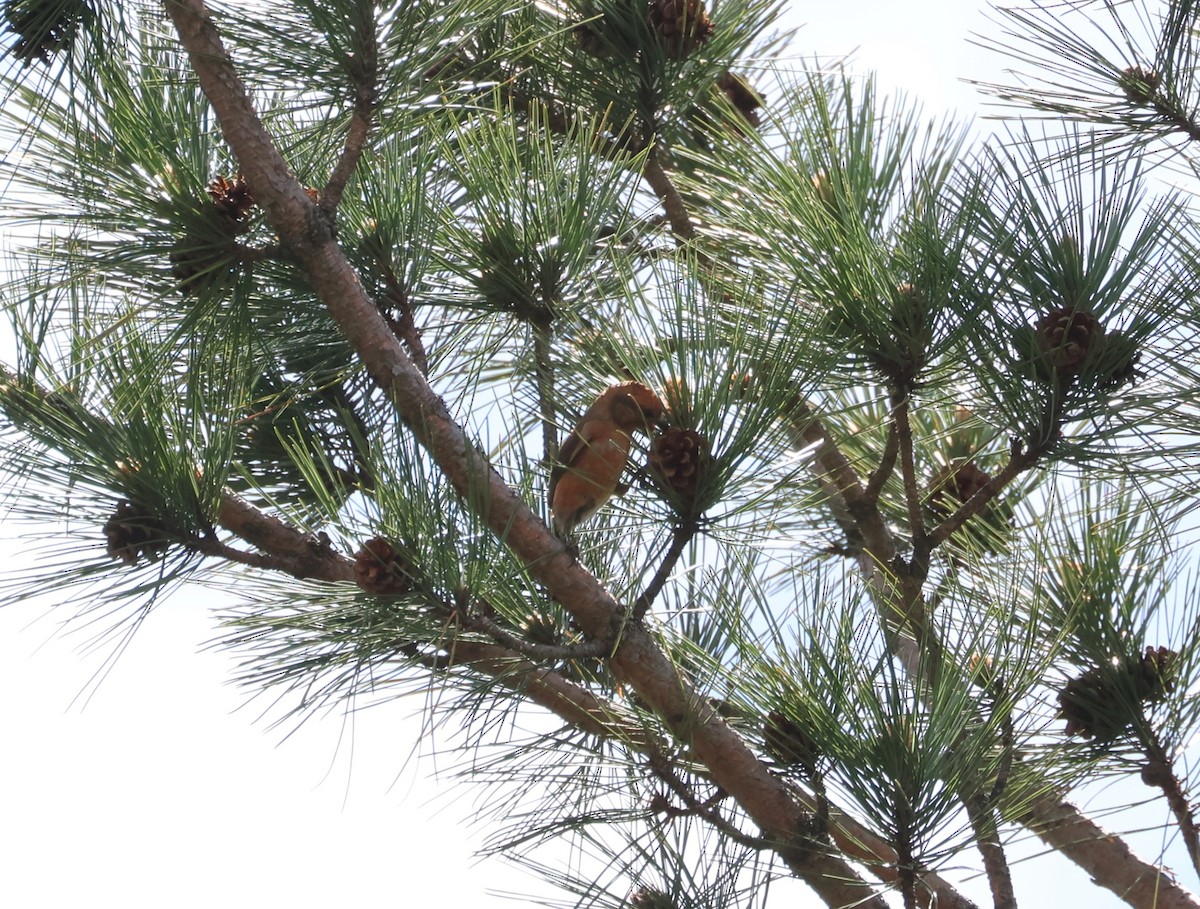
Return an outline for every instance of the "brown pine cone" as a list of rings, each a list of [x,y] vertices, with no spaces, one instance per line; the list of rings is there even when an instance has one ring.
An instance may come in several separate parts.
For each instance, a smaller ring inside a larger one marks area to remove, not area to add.
[[[256,203],[243,176],[239,173],[231,180],[223,176],[218,176],[208,185],[208,191],[221,223],[232,236],[245,231],[250,212]]]
[[[669,894],[659,890],[648,888],[640,888],[628,896],[627,905],[632,909],[675,909],[676,904]]]
[[[1129,101],[1135,104],[1148,104],[1153,101],[1161,83],[1161,78],[1155,70],[1144,68],[1140,66],[1132,66],[1123,70],[1118,79],[1118,85],[1122,90]]]
[[[162,522],[142,508],[127,500],[122,500],[104,525],[103,532],[107,541],[107,555],[129,566],[136,565],[142,555],[151,562],[157,561],[169,546],[168,536]]]
[[[761,124],[761,118],[758,111],[764,104],[764,98],[745,78],[727,70],[718,78],[717,86],[724,94],[732,107],[736,109],[751,127],[758,128]]]
[[[4,24],[19,38],[7,51],[26,66],[37,60],[49,64],[54,54],[69,48],[81,25],[88,23],[95,15],[89,0],[3,0],[2,9]]]
[[[990,477],[972,461],[949,464],[941,468],[929,482],[929,495],[927,502],[929,509],[940,517],[947,517],[976,494],[987,487]]]
[[[1066,721],[1065,733],[1104,742],[1113,740],[1131,726],[1137,718],[1136,704],[1144,704],[1159,700],[1174,688],[1174,664],[1177,654],[1164,647],[1147,647],[1142,655],[1127,658],[1111,669],[1095,667],[1068,681],[1058,696],[1060,714]]]
[[[707,463],[707,447],[704,437],[694,430],[680,427],[669,427],[653,439],[650,450],[649,465],[652,472],[685,499],[693,497],[701,480]]]
[[[764,746],[767,753],[781,765],[799,767],[808,775],[813,775],[821,755],[818,747],[811,737],[799,726],[780,712],[772,711],[767,716],[763,729]]]
[[[710,38],[713,28],[701,0],[651,0],[650,11],[650,21],[662,37],[669,56],[676,59],[686,57],[703,45]]]
[[[579,23],[572,27],[572,35],[576,43],[582,51],[592,56],[603,59],[612,56],[612,49],[602,36],[595,25],[588,23]]]
[[[376,537],[367,541],[355,555],[354,574],[358,586],[367,593],[397,595],[409,592],[413,587],[413,564],[407,554],[384,538]]]
[[[1103,325],[1089,311],[1062,307],[1047,313],[1036,323],[1034,334],[1041,367],[1043,371],[1061,376],[1071,376],[1079,373],[1088,357],[1096,351],[1103,342],[1105,333]]]

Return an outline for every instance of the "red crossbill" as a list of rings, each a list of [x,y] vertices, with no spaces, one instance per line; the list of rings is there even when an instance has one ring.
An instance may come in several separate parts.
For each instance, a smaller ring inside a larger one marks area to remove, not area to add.
[[[602,506],[615,492],[627,462],[632,433],[639,429],[645,431],[663,419],[666,409],[657,394],[645,385],[635,382],[627,382],[609,387],[591,405],[562,445],[550,477],[549,496],[554,527],[564,537]]]

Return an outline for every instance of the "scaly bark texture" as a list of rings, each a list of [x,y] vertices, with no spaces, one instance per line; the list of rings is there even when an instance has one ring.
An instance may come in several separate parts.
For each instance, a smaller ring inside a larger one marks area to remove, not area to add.
[[[623,609],[593,576],[587,573],[488,464],[396,340],[334,240],[328,222],[292,174],[266,132],[202,2],[183,0],[165,4],[194,70],[255,197],[283,242],[305,264],[312,286],[359,355],[376,384],[389,395],[401,417],[460,494],[527,565],[531,573],[592,637],[619,641],[609,663],[615,675],[634,688],[710,771],[712,779],[740,804],[794,872],[819,894],[827,905],[885,909],[885,903],[847,861],[798,846],[807,815],[782,782],[774,777],[706,702],[690,689],[642,626],[623,623]]]

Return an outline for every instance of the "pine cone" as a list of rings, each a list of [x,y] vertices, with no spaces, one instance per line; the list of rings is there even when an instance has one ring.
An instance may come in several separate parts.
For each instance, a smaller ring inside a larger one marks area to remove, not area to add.
[[[414,567],[406,552],[397,548],[385,538],[376,537],[367,541],[355,555],[354,574],[358,586],[367,593],[394,595],[405,594],[413,589]]]
[[[650,11],[650,21],[662,38],[669,57],[679,59],[689,55],[705,43],[711,35],[713,28],[701,0],[651,0]]]
[[[972,461],[949,464],[941,468],[929,482],[929,493],[927,504],[930,510],[939,517],[944,518],[949,516],[977,493],[986,488],[991,478]]]
[[[676,904],[670,895],[660,890],[649,888],[640,888],[630,894],[627,900],[627,905],[632,909],[675,909]]]
[[[1059,308],[1048,313],[1037,322],[1034,332],[1040,372],[1062,376],[1078,375],[1089,356],[1098,350],[1104,339],[1105,330],[1096,317],[1084,309]]]
[[[1140,374],[1136,368],[1141,355],[1136,342],[1125,333],[1120,331],[1114,331],[1107,334],[1104,341],[1103,358],[1106,373],[1100,377],[1102,390],[1111,391],[1139,378]]]
[[[764,98],[758,91],[754,89],[746,79],[737,74],[727,71],[718,78],[717,86],[724,94],[730,103],[742,116],[751,127],[758,128],[761,124],[761,119],[757,111],[764,105]]]
[[[180,292],[187,296],[199,293],[217,285],[234,270],[226,251],[222,247],[188,236],[178,241],[169,255],[172,275],[176,278]]]
[[[243,176],[239,173],[231,180],[219,175],[208,185],[208,191],[219,219],[231,236],[242,233],[246,230],[250,212],[256,203]]]
[[[103,532],[107,541],[107,555],[129,566],[136,565],[142,555],[150,562],[157,561],[169,546],[168,536],[162,522],[142,508],[127,500],[122,500],[104,525]]]
[[[780,712],[772,711],[767,716],[763,731],[764,746],[767,753],[781,765],[788,766],[799,766],[808,777],[813,775],[821,755],[819,748],[810,736],[800,727]]]
[[[1175,660],[1178,654],[1163,647],[1147,647],[1142,655],[1126,658],[1110,669],[1097,667],[1069,680],[1059,694],[1060,716],[1066,719],[1065,733],[1104,742],[1111,741],[1133,725],[1137,717],[1136,705],[1157,701],[1174,689]]]
[[[556,645],[562,643],[559,627],[557,622],[552,617],[530,613],[525,619],[522,637],[531,643],[547,645]]]
[[[680,427],[669,427],[652,440],[649,459],[649,465],[652,472],[685,499],[693,498],[703,476],[707,461],[707,447],[704,437],[694,430]]]
[[[48,64],[56,53],[69,47],[80,27],[93,19],[94,12],[88,0],[6,0],[3,4],[3,18],[9,29],[19,37],[8,52],[27,66],[36,59]]]
[[[1118,84],[1130,102],[1141,105],[1150,104],[1154,99],[1161,82],[1161,78],[1155,70],[1144,68],[1140,66],[1132,66],[1123,70],[1118,79]]]
[[[594,25],[587,23],[578,23],[572,29],[572,35],[576,43],[582,51],[594,57],[603,59],[612,56],[613,49],[605,40]]]

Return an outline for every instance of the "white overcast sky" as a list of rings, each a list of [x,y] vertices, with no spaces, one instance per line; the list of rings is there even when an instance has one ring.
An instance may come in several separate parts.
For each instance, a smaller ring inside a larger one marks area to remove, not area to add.
[[[124,909],[372,906],[485,907],[518,905],[488,890],[555,895],[538,881],[497,861],[471,864],[481,836],[466,827],[473,803],[450,783],[432,784],[433,760],[405,768],[421,730],[417,700],[373,708],[348,723],[340,716],[312,720],[289,739],[258,717],[262,706],[231,685],[233,656],[203,649],[215,633],[210,606],[202,595],[177,596],[154,612],[85,705],[77,697],[102,664],[103,653],[82,653],[89,632],[63,637],[43,604],[0,609],[0,906],[27,909],[114,905]],[[796,54],[829,57],[854,51],[856,70],[877,70],[883,90],[899,88],[922,102],[927,116],[979,114],[982,101],[961,78],[995,78],[1005,61],[968,44],[969,33],[990,30],[977,0],[845,0],[839,3],[795,3],[791,15],[803,23]],[[1055,861],[1040,875],[1030,866],[1018,867],[1018,896],[1026,906],[1077,905],[1082,892],[1096,908],[1108,905],[1079,873]],[[791,905],[817,907],[818,901],[801,890]]]

